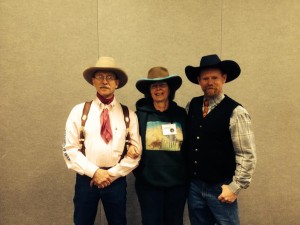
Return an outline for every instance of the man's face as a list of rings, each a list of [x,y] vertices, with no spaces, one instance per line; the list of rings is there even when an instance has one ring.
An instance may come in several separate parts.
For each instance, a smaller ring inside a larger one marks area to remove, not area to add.
[[[223,84],[226,82],[227,75],[222,73],[221,70],[213,68],[211,69],[209,69],[201,71],[198,77],[198,82],[202,89],[204,93],[204,96],[208,98],[212,98],[217,96],[221,93],[222,93]]]
[[[93,85],[101,96],[105,98],[111,98],[113,95],[115,90],[118,86],[119,82],[117,79],[116,75],[112,72],[106,71],[97,71],[92,79]]]

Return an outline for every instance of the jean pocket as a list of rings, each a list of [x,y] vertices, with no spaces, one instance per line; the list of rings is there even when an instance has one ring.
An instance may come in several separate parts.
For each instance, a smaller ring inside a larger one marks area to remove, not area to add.
[[[221,194],[222,192],[222,185],[224,184],[216,184],[218,185],[214,185],[213,189],[215,193],[217,196]]]

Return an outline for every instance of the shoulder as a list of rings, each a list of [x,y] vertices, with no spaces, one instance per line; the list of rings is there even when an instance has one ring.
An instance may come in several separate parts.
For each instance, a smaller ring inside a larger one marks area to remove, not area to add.
[[[130,115],[131,114],[135,114],[133,113],[135,112],[126,105],[121,103],[116,104],[118,105],[118,109],[123,111],[125,114],[125,111],[128,111]]]
[[[85,102],[81,103],[78,104],[73,107],[70,114],[78,114],[80,112],[81,114],[85,103]]]
[[[78,104],[73,107],[70,112],[67,120],[67,123],[74,123],[72,122],[79,123],[81,120],[82,114],[83,112],[84,102],[79,104]]]
[[[191,102],[194,101],[204,100],[203,99],[204,96],[196,96],[198,97],[193,97],[191,100]]]
[[[128,111],[130,119],[131,120],[137,120],[137,116],[136,116],[135,112],[126,105],[121,103],[118,103],[118,107],[121,112],[122,112],[125,117]]]
[[[236,107],[233,111],[231,117],[231,124],[235,124],[234,123],[239,121],[243,121],[247,123],[250,123],[251,122],[251,118],[248,112],[245,108],[240,105]]]
[[[233,113],[238,114],[249,114],[247,110],[238,102],[226,95],[225,96],[224,100],[225,100],[234,106],[234,108]]]
[[[182,116],[186,116],[187,114],[186,110],[184,110],[186,109],[180,106],[177,106],[176,109],[177,113],[181,115]]]
[[[197,105],[202,104],[203,100],[203,96],[199,96],[197,97],[193,97],[187,104],[185,108],[186,112],[189,112],[190,109],[194,109],[192,108],[195,107]]]
[[[170,106],[172,107],[169,107],[173,110],[175,110],[179,113],[185,113],[186,112],[184,108],[178,105],[177,104],[176,102],[172,101],[171,100]]]
[[[241,104],[233,99],[226,95],[225,94],[225,98],[222,100],[224,101],[231,104],[237,106],[235,107],[239,106],[243,106]]]
[[[201,103],[203,102],[203,98],[205,98],[203,96],[200,96],[192,98],[190,102],[189,101],[189,105]]]
[[[236,116],[241,115],[248,115],[249,117],[249,113],[248,112],[243,106],[239,105],[233,110],[233,114],[238,115]]]

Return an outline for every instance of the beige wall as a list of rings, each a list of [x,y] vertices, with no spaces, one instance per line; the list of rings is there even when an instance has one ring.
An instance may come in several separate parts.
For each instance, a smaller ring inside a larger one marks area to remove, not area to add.
[[[176,101],[183,106],[194,96],[201,94],[200,89],[185,78],[184,69],[186,65],[198,65],[201,55],[216,53],[224,59],[233,59],[240,63],[242,73],[239,79],[226,85],[225,92],[245,106],[252,116],[257,143],[258,165],[251,187],[239,196],[241,220],[243,225],[297,225],[300,220],[299,208],[300,204],[299,186],[300,156],[299,152],[300,98],[299,88],[300,54],[300,2],[296,0],[252,0],[248,1],[232,0],[186,0],[146,1],[130,0],[126,1],[90,0],[32,0],[28,1],[14,0],[0,0],[0,99],[0,124],[0,171],[0,225],[31,224],[72,224],[73,203],[74,173],[67,170],[62,157],[61,148],[65,122],[70,110],[75,104],[93,98],[95,94],[93,87],[86,83],[82,77],[82,72],[86,67],[94,64],[99,56],[106,55],[113,56],[129,75],[129,83],[116,94],[120,101],[134,109],[135,101],[141,96],[135,88],[135,83],[138,78],[145,76],[150,67],[160,65],[167,67],[171,73],[178,73],[183,78],[183,87],[177,92]],[[129,225],[139,224],[139,211],[132,184],[133,179],[131,175],[129,180],[128,221]],[[96,224],[105,224],[103,219]],[[186,215],[186,225],[190,224]]]

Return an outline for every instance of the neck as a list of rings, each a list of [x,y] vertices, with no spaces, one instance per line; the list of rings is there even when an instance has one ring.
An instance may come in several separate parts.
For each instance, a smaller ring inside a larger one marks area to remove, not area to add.
[[[167,110],[169,105],[169,101],[167,99],[166,101],[160,102],[153,102],[153,104],[156,110],[160,111],[161,112],[165,111]]]
[[[106,98],[102,96],[97,92],[97,96],[102,103],[108,105],[109,104],[113,101],[114,97],[114,94],[112,97],[108,98]]]
[[[204,95],[204,99],[211,100],[215,99],[220,98],[225,95],[222,93],[220,93],[220,94],[212,96]]]

